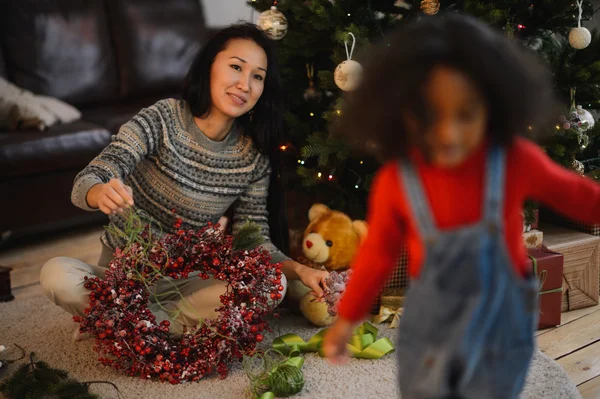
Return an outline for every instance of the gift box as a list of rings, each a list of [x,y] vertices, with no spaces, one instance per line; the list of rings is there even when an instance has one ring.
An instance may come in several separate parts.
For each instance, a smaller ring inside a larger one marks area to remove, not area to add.
[[[535,249],[528,249],[528,253],[532,264],[532,269],[540,282],[539,299],[539,316],[538,329],[542,329],[557,326],[561,324],[562,297],[563,291],[563,277],[564,255],[544,249],[539,250]]]
[[[390,321],[390,328],[394,328],[398,327],[402,315],[405,297],[405,289],[401,288],[399,289],[385,289],[381,297],[381,304],[379,308],[378,314],[372,317],[372,321],[377,324],[387,321]]]
[[[563,216],[546,208],[542,208],[540,211],[540,222],[550,224],[566,228],[588,234],[596,236],[600,236],[600,224],[585,223],[573,220]]]
[[[568,311],[597,305],[599,300],[599,289],[600,281],[599,277],[600,255],[600,237],[555,226],[544,226],[544,246],[550,250],[564,255],[563,278],[563,290],[562,311]]]
[[[405,294],[405,289],[401,288],[396,289],[392,288],[393,289],[385,289],[381,297],[381,306],[383,306],[395,309],[401,308],[404,306]]]
[[[379,294],[373,305],[371,312],[373,314],[378,314],[382,303],[383,295],[388,294],[397,290],[402,290],[407,288],[409,283],[408,270],[409,254],[405,245],[401,250],[400,256],[397,260],[396,265],[392,274]]]

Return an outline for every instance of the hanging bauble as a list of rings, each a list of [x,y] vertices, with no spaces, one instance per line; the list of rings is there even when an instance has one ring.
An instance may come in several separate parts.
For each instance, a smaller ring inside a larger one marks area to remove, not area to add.
[[[576,4],[578,8],[578,27],[571,30],[569,34],[569,41],[572,47],[576,49],[583,49],[589,46],[591,42],[591,35],[590,31],[586,28],[581,26],[581,21],[583,10],[583,0],[577,0]]]
[[[577,27],[579,28],[574,28],[570,31],[569,36],[569,41],[572,47],[576,49],[583,49],[589,46],[591,42],[591,33],[587,28],[583,27]]]
[[[314,65],[306,64],[307,72],[307,76],[309,80],[309,86],[304,92],[304,97],[305,101],[317,103],[321,101],[323,94],[320,90],[317,90],[314,86]]]
[[[433,15],[437,14],[440,8],[440,5],[439,0],[423,0],[421,1],[421,5],[420,7],[423,12],[424,13],[428,15]]]
[[[351,59],[352,54],[356,43],[356,37],[351,33],[348,34],[353,37],[353,43],[350,52],[348,50],[348,44],[346,40],[345,44],[347,59],[337,66],[334,72],[334,81],[339,88],[344,91],[354,91],[358,86],[362,77],[362,66],[357,62]]]
[[[357,62],[353,60],[345,60],[337,66],[334,75],[334,79],[336,84],[341,90],[346,91],[351,91],[355,90],[358,86],[360,82],[362,75],[362,66]]]
[[[284,14],[277,10],[277,6],[272,6],[270,9],[261,13],[258,19],[257,24],[262,30],[266,32],[269,37],[274,40],[279,40],[283,38],[286,34],[288,29],[288,24],[287,19]]]
[[[588,130],[595,126],[595,121],[593,115],[588,111],[584,109],[583,109],[581,105],[579,105],[578,104],[576,113],[581,122],[584,122],[584,126],[581,126],[582,130]]]

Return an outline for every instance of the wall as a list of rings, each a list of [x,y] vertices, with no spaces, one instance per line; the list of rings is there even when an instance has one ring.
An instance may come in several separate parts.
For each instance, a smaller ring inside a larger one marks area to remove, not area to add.
[[[246,4],[246,0],[201,0],[206,14],[207,22],[208,26],[213,27],[219,27],[228,25],[240,19],[256,22],[256,12]]]

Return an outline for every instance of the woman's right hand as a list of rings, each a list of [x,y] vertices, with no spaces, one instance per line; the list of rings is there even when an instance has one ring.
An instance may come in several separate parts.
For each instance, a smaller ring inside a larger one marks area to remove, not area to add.
[[[99,209],[104,213],[108,215],[123,211],[130,206],[134,205],[132,189],[128,186],[118,179],[111,179],[108,183],[95,185],[87,192],[86,201],[90,207]]]

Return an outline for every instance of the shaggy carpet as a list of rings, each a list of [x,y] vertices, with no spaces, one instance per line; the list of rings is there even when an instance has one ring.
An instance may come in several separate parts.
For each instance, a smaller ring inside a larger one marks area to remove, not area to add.
[[[251,398],[249,381],[240,366],[236,365],[227,379],[207,378],[198,383],[191,383],[174,386],[167,384],[126,377],[97,363],[92,340],[73,343],[71,337],[76,325],[68,314],[44,297],[39,296],[0,304],[0,345],[20,344],[28,353],[34,351],[39,358],[54,367],[65,369],[80,381],[108,380],[116,384],[126,399],[143,398],[181,398],[234,399]],[[372,398],[383,399],[400,397],[397,391],[395,355],[391,354],[379,360],[351,360],[348,365],[335,367],[330,365],[316,354],[306,354],[303,369],[306,381],[305,389],[294,398],[326,398],[331,399]],[[535,356],[528,377],[527,384],[521,396],[522,399],[569,399],[581,397],[575,386],[561,367],[557,363],[538,351]],[[276,335],[294,332],[307,339],[318,331],[301,318],[287,314],[274,326],[275,334],[266,337],[264,342],[271,342]],[[107,385],[94,385],[92,391],[107,399],[118,397],[115,390]],[[392,339],[397,330],[389,329],[387,324],[382,324],[379,336],[386,336]],[[4,377],[16,369],[17,364],[11,364]]]

